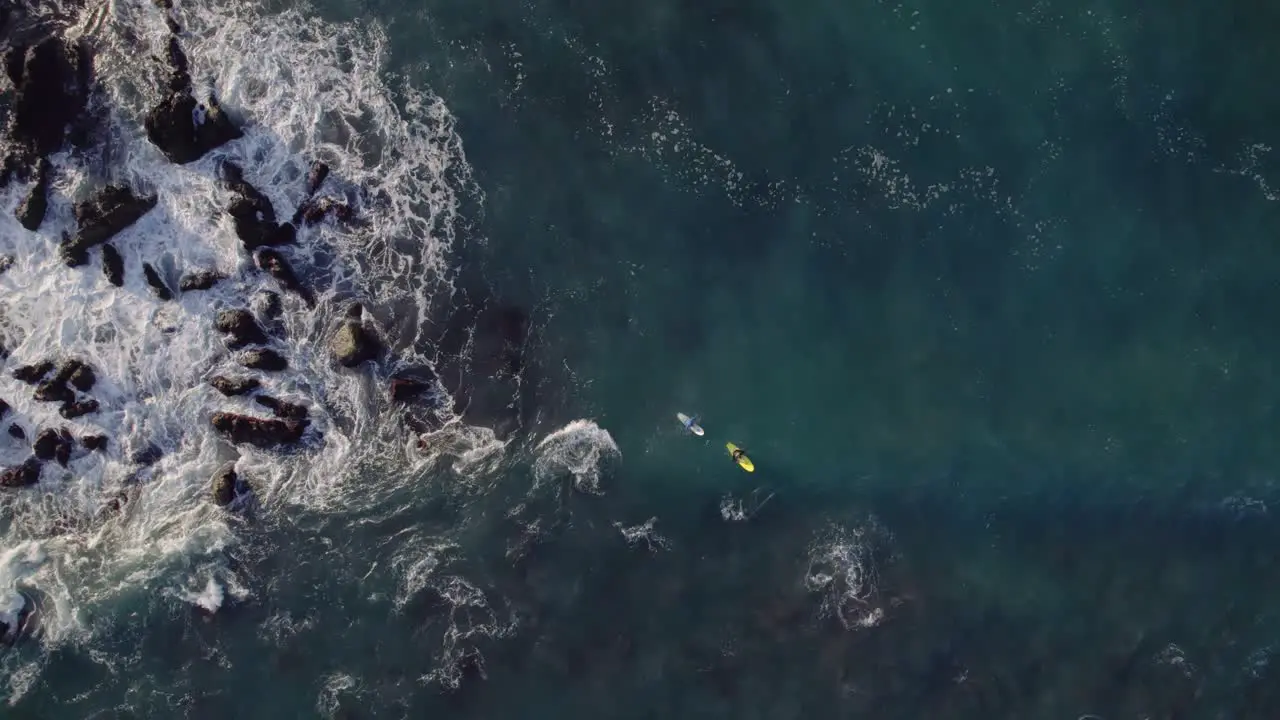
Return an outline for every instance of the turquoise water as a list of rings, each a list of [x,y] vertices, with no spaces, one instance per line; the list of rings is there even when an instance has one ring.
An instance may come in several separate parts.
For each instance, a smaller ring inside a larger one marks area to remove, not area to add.
[[[436,470],[360,509],[300,510],[291,518],[247,526],[233,560],[251,579],[252,598],[205,618],[169,598],[141,598],[118,610],[118,635],[56,651],[9,717],[449,717],[1270,718],[1280,713],[1272,648],[1279,641],[1275,449],[1277,271],[1275,118],[1273,12],[1251,5],[1104,3],[799,3],[371,2],[324,1],[306,10],[326,21],[382,27],[389,85],[434,91],[456,119],[476,191],[463,204],[468,223],[453,260],[461,276],[530,311],[537,419],[493,470],[475,475]],[[607,430],[621,455],[603,464],[599,490],[527,495],[541,438],[581,417]],[[445,567],[467,584],[404,593],[401,538],[423,547],[448,536]],[[758,470],[747,476],[729,461],[724,442],[746,446]],[[675,412],[699,413],[707,438],[682,436]],[[721,514],[726,497],[759,511],[741,522]],[[655,534],[629,544],[619,531],[652,519]],[[130,658],[109,670],[99,655]],[[363,467],[369,478],[403,470]]]

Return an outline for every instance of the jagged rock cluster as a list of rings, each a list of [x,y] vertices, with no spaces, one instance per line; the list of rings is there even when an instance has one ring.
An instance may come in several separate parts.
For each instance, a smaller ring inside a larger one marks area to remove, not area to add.
[[[55,171],[48,158],[67,144],[88,137],[94,120],[85,113],[94,85],[92,49],[84,40],[72,44],[52,35],[31,46],[12,47],[5,56],[6,73],[16,92],[0,172],[0,188],[15,180],[33,185],[16,212],[20,224],[29,231],[38,231],[45,221]],[[260,374],[284,372],[289,364],[268,329],[283,311],[280,293],[268,291],[257,294],[247,306],[224,309],[215,316],[214,326],[246,373],[211,377],[209,384],[226,398],[244,397],[262,410],[263,415],[217,410],[209,415],[211,428],[233,444],[276,449],[303,441],[311,424],[307,407],[266,395]],[[331,171],[323,162],[314,163],[307,177],[303,201],[284,222],[267,196],[247,180],[243,168],[225,158],[218,164],[219,180],[231,197],[226,209],[245,255],[277,284],[280,292],[297,298],[308,310],[317,307],[317,295],[288,260],[301,228],[321,221],[358,222],[354,208],[344,199],[321,195]],[[171,70],[158,102],[143,120],[146,137],[170,162],[191,164],[244,135],[240,127],[212,95],[197,97],[188,59],[178,39],[182,32],[168,0],[154,0],[165,13],[169,31],[166,62]],[[155,193],[115,182],[74,205],[75,232],[63,234],[57,250],[61,260],[74,269],[97,263],[111,285],[124,286],[125,261],[113,239],[142,220],[159,203]],[[97,379],[94,369],[79,359],[59,359],[16,368],[12,376],[32,386],[35,400],[58,404],[60,416],[70,421],[99,411],[99,402],[89,395]],[[64,466],[82,449],[86,452],[105,450],[109,439],[99,434],[75,438],[69,429],[62,427],[36,430],[30,458],[0,472],[1,487],[21,487],[38,483],[42,467],[51,461]],[[353,302],[330,336],[327,348],[338,366],[352,370],[389,359],[387,350],[361,304]],[[142,261],[143,280],[157,299],[168,302],[184,294],[209,290],[228,276],[212,268],[189,268],[173,282],[155,264]],[[432,408],[439,404],[438,377],[431,366],[417,366],[390,373],[389,398],[401,406],[424,401]],[[518,309],[498,331],[508,340],[497,353],[500,372],[519,373],[519,350],[528,324]],[[229,504],[244,484],[233,463],[220,469],[211,480],[211,494],[217,504]],[[130,458],[143,468],[159,461],[160,449],[152,447]],[[8,426],[10,437],[25,442],[27,433],[19,423]],[[0,274],[13,265],[14,258],[0,257]],[[430,430],[430,422],[411,422],[416,431]],[[11,409],[0,399],[0,419]]]

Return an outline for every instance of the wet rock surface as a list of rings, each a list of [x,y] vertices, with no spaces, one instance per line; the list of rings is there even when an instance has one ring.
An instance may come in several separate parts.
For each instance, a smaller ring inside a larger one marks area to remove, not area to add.
[[[270,419],[265,419],[225,412],[216,412],[211,419],[212,426],[235,444],[248,444],[263,448],[271,448],[296,443],[301,439],[307,426],[306,421]]]
[[[175,34],[169,39],[167,57],[171,70],[166,97],[144,118],[144,127],[148,138],[172,163],[187,164],[196,161],[211,151],[243,136],[242,131],[220,106],[215,97],[209,96],[204,103],[196,99],[189,71],[189,62],[178,41],[176,24],[170,24],[170,30]]]
[[[117,287],[122,287],[124,283],[124,262],[122,257],[112,244],[108,243],[102,246],[102,263],[103,271],[109,283]]]
[[[243,352],[240,356],[240,363],[247,368],[275,372],[287,370],[288,364],[285,358],[276,351],[268,349],[254,349]]]
[[[228,309],[219,312],[215,319],[215,328],[226,336],[225,343],[229,349],[240,349],[250,345],[264,344],[268,342],[268,338],[265,332],[258,324],[255,318],[249,311],[242,309]]]
[[[168,301],[173,299],[173,294],[157,270],[150,263],[144,262],[142,266],[145,279],[153,294],[159,299],[163,301]]]
[[[0,174],[0,187],[6,186],[14,175],[26,181],[37,163],[62,148],[69,129],[85,109],[89,95],[93,72],[91,53],[87,42],[69,43],[56,36],[49,36],[30,47],[19,45],[11,46],[6,57],[6,72],[15,89],[6,144],[7,151]]]
[[[42,464],[38,458],[31,457],[19,465],[6,468],[0,472],[0,487],[11,488],[19,488],[36,484],[39,480]]]
[[[74,238],[65,239],[60,249],[61,258],[69,265],[74,267],[88,263],[88,250],[103,243],[130,226],[155,207],[158,200],[154,195],[138,195],[128,187],[113,185],[105,188],[93,198],[75,206],[74,212],[79,229]]]
[[[238,479],[235,461],[223,465],[213,474],[210,481],[212,498],[214,503],[221,506],[229,505],[235,498],[235,493]]]
[[[184,275],[179,282],[179,290],[182,292],[190,292],[210,289],[219,282],[226,279],[225,274],[210,270],[201,270]]]
[[[256,403],[270,410],[275,417],[283,419],[298,420],[305,420],[309,417],[307,408],[301,405],[282,401],[270,396],[260,395],[253,398]]]
[[[253,377],[231,378],[224,376],[215,376],[210,381],[210,385],[223,395],[229,397],[243,395],[252,392],[260,387],[260,381]]]
[[[265,271],[278,282],[283,289],[298,295],[309,309],[313,309],[316,304],[316,299],[313,293],[300,282],[290,265],[280,253],[269,248],[265,248],[258,251],[255,255],[255,261],[258,267]]]
[[[352,368],[364,362],[377,360],[382,350],[381,343],[373,332],[363,324],[363,306],[356,302],[349,307],[343,320],[330,338],[329,349],[338,363],[345,367]]]

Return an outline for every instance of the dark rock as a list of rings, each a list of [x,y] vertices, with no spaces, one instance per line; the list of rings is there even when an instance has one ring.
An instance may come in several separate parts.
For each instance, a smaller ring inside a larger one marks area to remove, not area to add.
[[[237,475],[234,461],[225,464],[216,471],[211,478],[211,492],[213,501],[218,505],[223,506],[230,504],[234,500]]]
[[[295,223],[310,225],[323,221],[326,217],[331,215],[341,222],[350,222],[354,217],[354,211],[347,203],[336,201],[327,197],[314,201],[306,201],[300,206],[295,214]]]
[[[66,428],[61,428],[58,433],[58,444],[55,451],[55,459],[61,467],[66,467],[70,459],[71,454],[74,448],[74,438]]]
[[[6,69],[16,89],[11,108],[7,147],[8,151],[0,184],[4,186],[15,171],[25,179],[27,170],[40,158],[45,158],[62,147],[68,127],[85,108],[92,73],[87,41],[72,46],[57,36],[50,36],[30,48],[22,48],[20,62],[16,51],[6,58]]]
[[[243,178],[243,172],[238,165],[228,161],[222,164],[222,175],[225,183],[237,196],[228,207],[228,212],[232,217],[237,235],[247,251],[252,252],[259,248],[290,244],[296,241],[296,229],[291,225],[279,225],[273,206],[267,197]]]
[[[275,351],[268,349],[255,349],[245,352],[241,357],[241,364],[248,368],[269,371],[281,371],[287,368],[287,362],[285,358]]]
[[[26,440],[26,434],[22,427],[16,424],[10,424],[8,428],[8,434],[12,437],[18,440]]]
[[[274,320],[279,318],[282,313],[282,306],[279,294],[273,291],[264,291],[257,294],[252,301],[252,306],[254,310],[259,316],[268,320]]]
[[[37,182],[26,199],[20,204],[16,212],[16,216],[23,227],[32,232],[37,231],[42,223],[46,214],[48,206],[48,189],[51,172],[51,166],[47,159],[41,158],[38,163],[37,176]]]
[[[0,487],[16,488],[29,486],[38,483],[42,465],[41,461],[34,457],[30,457],[20,465],[7,468],[0,473]]]
[[[96,376],[91,367],[85,364],[81,363],[74,372],[69,379],[70,384],[81,392],[87,392],[92,389],[96,382]]]
[[[201,270],[186,275],[181,278],[179,284],[180,291],[185,292],[210,289],[217,283],[227,278],[226,276],[215,271],[205,270]]]
[[[159,447],[153,444],[148,444],[147,446],[133,453],[130,459],[132,463],[143,466],[149,466],[154,464],[162,458],[163,452]]]
[[[104,242],[136,222],[157,204],[156,196],[136,196],[131,189],[121,186],[109,186],[92,199],[78,204],[74,210],[79,229],[74,239],[64,238],[60,251],[65,263],[74,267],[87,263],[87,253],[89,249]]]
[[[40,383],[36,388],[34,395],[34,399],[43,402],[51,402],[70,403],[74,401],[75,397],[75,393],[64,383],[58,383],[53,380],[49,380]]]
[[[253,391],[260,387],[260,382],[255,378],[230,378],[223,376],[215,376],[210,380],[210,384],[217,390],[224,395],[228,397],[242,395]]]
[[[357,303],[348,308],[347,316],[330,338],[329,347],[336,360],[345,367],[354,367],[366,361],[376,360],[381,352],[381,344],[375,335],[364,327],[362,320],[362,306]]]
[[[405,376],[393,376],[390,381],[389,388],[389,396],[392,402],[409,402],[433,390],[434,382],[422,378]]]
[[[23,382],[30,384],[34,384],[38,383],[47,375],[54,370],[55,364],[50,361],[43,361],[36,364],[19,367],[13,371],[13,377]]]
[[[98,434],[84,436],[81,440],[82,445],[87,449],[93,451],[105,450],[108,443],[108,438],[104,435]]]
[[[95,412],[99,409],[99,403],[94,399],[89,398],[65,403],[59,409],[60,415],[64,418],[70,420]]]
[[[327,178],[330,172],[330,168],[323,162],[317,161],[312,164],[309,172],[306,187],[306,195],[309,197],[315,193]]]
[[[173,299],[172,293],[160,276],[158,272],[151,264],[144,262],[142,266],[145,278],[154,295],[161,300],[168,301]]]
[[[301,405],[285,402],[269,396],[258,396],[253,399],[259,404],[271,410],[274,416],[278,418],[292,420],[305,420],[309,417],[307,408]]]
[[[12,255],[4,254],[0,256],[0,275],[6,272],[13,266],[15,259]]]
[[[226,114],[212,95],[204,105],[194,98],[187,60],[176,38],[171,38],[168,49],[168,61],[173,71],[169,80],[168,95],[144,117],[144,126],[149,140],[160,149],[172,163],[185,164],[196,161],[210,151],[242,136],[242,132]],[[177,22],[170,22],[170,30],[176,32]]]
[[[39,431],[33,444],[33,452],[35,457],[41,460],[50,460],[55,456],[60,440],[58,431],[50,428]]]
[[[108,243],[103,245],[102,249],[103,267],[104,273],[111,284],[117,287],[122,287],[124,280],[124,265],[122,257],[114,246]]]
[[[87,392],[92,388],[96,380],[92,367],[82,361],[73,358],[62,362],[58,365],[56,373],[50,381],[61,386],[70,383],[80,390]]]
[[[0,418],[1,418],[10,411],[10,407],[8,403],[2,399],[0,399]]]
[[[264,419],[222,412],[213,413],[211,421],[214,428],[228,437],[231,442],[238,444],[250,444],[263,449],[297,442],[302,437],[307,425],[306,421],[290,420]]]
[[[229,336],[225,344],[231,349],[239,349],[249,345],[268,343],[268,338],[251,313],[242,309],[227,309],[219,312],[215,320],[215,329]]]
[[[263,269],[279,282],[284,289],[298,295],[309,308],[315,308],[316,302],[313,293],[302,285],[287,262],[280,253],[269,248],[258,250],[255,256],[255,260],[259,268]]]

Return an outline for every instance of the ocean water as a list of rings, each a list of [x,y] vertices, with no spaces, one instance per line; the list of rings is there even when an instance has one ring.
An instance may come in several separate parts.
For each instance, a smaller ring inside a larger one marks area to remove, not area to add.
[[[0,280],[6,348],[0,392],[27,431],[65,425],[112,438],[106,454],[80,454],[32,488],[0,492],[0,619],[24,629],[0,650],[0,716],[18,718],[730,717],[735,718],[1276,718],[1280,713],[1273,649],[1279,644],[1276,412],[1277,196],[1274,12],[1257,4],[1025,3],[643,3],[174,0],[194,78],[244,124],[245,136],[184,167],[166,162],[141,129],[164,71],[165,12],[148,0],[65,1],[36,8],[97,48],[96,145],[57,154],[50,213],[38,233],[24,231],[12,213],[29,188],[17,183],[0,197],[0,250],[17,258]],[[235,367],[211,321],[272,285],[239,247],[216,174],[222,159],[234,160],[285,216],[300,202],[308,164],[322,158],[364,223],[308,227],[288,256],[321,297],[315,310],[286,297],[276,342],[291,368],[264,381],[270,394],[309,406],[314,428],[299,448],[281,452],[226,445],[207,423],[212,411],[254,406],[218,395],[205,380]],[[65,268],[55,251],[74,204],[110,179],[155,191],[158,207],[115,241],[127,261],[125,287],[110,287],[96,267]],[[9,374],[16,366],[69,353],[95,366],[103,412],[67,423]],[[385,397],[389,373],[409,363],[432,363],[461,414],[427,431]],[[329,361],[325,340],[350,300],[363,301],[394,353],[386,362],[345,371]],[[144,259],[170,274],[214,266],[232,279],[162,303],[143,284]],[[476,306],[518,308],[530,327],[516,367],[501,350],[501,334]],[[209,502],[209,475],[235,457],[253,492],[227,509]],[[139,475],[131,455],[151,443],[164,455]],[[699,413],[706,437],[682,434],[678,412]],[[0,464],[20,463],[30,445],[5,439]],[[757,471],[742,473],[723,443],[745,446]]]

